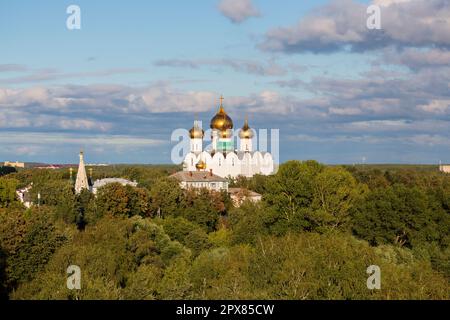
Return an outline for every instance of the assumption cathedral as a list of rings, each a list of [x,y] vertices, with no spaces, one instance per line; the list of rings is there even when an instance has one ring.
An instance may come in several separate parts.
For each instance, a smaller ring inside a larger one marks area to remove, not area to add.
[[[221,97],[219,109],[210,122],[212,144],[208,150],[204,150],[203,145],[205,133],[196,120],[189,132],[190,140],[190,151],[186,156],[183,162],[183,171],[194,172],[203,171],[211,173],[222,178],[242,176],[251,177],[257,174],[266,175],[271,175],[274,171],[274,161],[272,155],[268,152],[262,152],[255,150],[254,145],[256,138],[253,129],[249,126],[247,118],[242,127],[238,132],[238,137],[239,146],[235,149],[235,138],[233,132],[234,125],[232,120],[225,111],[223,104],[223,97]]]

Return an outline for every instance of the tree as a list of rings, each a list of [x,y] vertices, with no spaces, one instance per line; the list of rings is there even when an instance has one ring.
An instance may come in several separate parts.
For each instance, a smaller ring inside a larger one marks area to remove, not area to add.
[[[397,184],[392,187],[384,189],[379,188],[371,191],[365,201],[360,204],[354,215],[353,222],[353,231],[359,237],[367,240],[374,245],[389,243],[411,247],[416,244],[428,241],[438,240],[439,235],[436,231],[437,226],[433,219],[433,214],[430,210],[427,196],[422,190],[417,187],[412,188]]]
[[[309,233],[291,234],[281,237],[268,236],[257,244],[255,252],[250,259],[248,274],[253,287],[251,292],[255,292],[266,299],[293,299],[298,300],[313,299],[448,299],[449,294],[447,281],[443,276],[432,270],[430,263],[424,260],[414,258],[410,250],[386,246],[378,248],[370,247],[367,242],[357,240],[351,236],[340,232],[330,232],[325,234]],[[368,290],[366,284],[367,277],[366,268],[371,265],[378,265],[382,271],[382,279],[381,290]]]
[[[75,209],[75,197],[72,185],[68,180],[58,180],[49,178],[47,179],[37,180],[33,185],[30,192],[33,203],[38,204],[38,194],[40,194],[39,204],[42,205],[51,206],[55,208],[55,215],[68,223],[75,223],[77,218],[77,213]]]
[[[204,252],[194,260],[192,267],[190,277],[192,282],[194,298],[197,299],[247,299],[256,298],[254,293],[251,289],[248,273],[252,249],[248,246],[238,246],[230,248],[219,248]]]
[[[0,177],[4,175],[6,175],[17,172],[16,168],[14,167],[4,166],[0,166]]]
[[[163,226],[165,232],[169,235],[172,240],[176,240],[184,245],[188,248],[192,250],[193,255],[196,256],[202,251],[211,247],[211,244],[205,231],[198,225],[182,217],[168,217],[159,221]]]
[[[181,215],[188,220],[193,222],[202,227],[207,233],[216,230],[219,218],[225,207],[221,205],[217,206],[217,198],[215,199],[213,195],[214,193],[206,189],[202,189],[198,190],[188,190],[185,194],[183,204],[183,210],[181,210]]]
[[[95,199],[94,195],[88,190],[86,189],[82,189],[84,190],[81,190],[80,194],[76,195],[76,199],[75,210],[77,214],[76,221],[77,226],[80,230],[84,230],[84,228],[87,222],[86,216],[90,206],[92,206]]]
[[[262,199],[267,203],[273,214],[271,230],[276,234],[285,234],[289,229],[303,230],[310,227],[306,216],[309,214],[314,197],[314,191],[313,182],[316,176],[323,170],[323,166],[314,161],[298,162],[300,161],[288,161],[280,166],[279,171],[266,182],[266,192]]]
[[[149,193],[146,189],[133,187],[128,185],[123,186],[121,183],[110,183],[98,189],[95,200],[95,204],[91,204],[88,208],[86,215],[87,222],[93,222],[106,215],[131,217],[137,215],[144,217],[151,215],[150,207],[150,200]]]
[[[6,252],[2,249],[4,248],[0,247],[0,300],[3,301],[7,299],[8,297],[7,279],[6,268],[6,263],[7,257]]]
[[[231,240],[233,244],[255,244],[259,237],[263,236],[269,232],[265,222],[268,209],[264,207],[264,203],[254,203],[250,201],[244,201],[240,207],[231,210],[229,217],[229,223],[232,231],[231,236]]]
[[[313,228],[319,231],[344,227],[347,227],[350,217],[351,211],[357,203],[363,200],[363,196],[367,191],[367,187],[357,183],[350,173],[341,167],[327,167],[314,178],[313,183],[314,194],[311,206],[313,210],[310,213],[309,218],[312,222]]]
[[[0,177],[0,208],[5,208],[17,203],[17,201],[16,190],[19,183],[19,181],[15,179],[4,178]]]
[[[7,278],[7,284],[8,290],[12,290],[18,285],[32,280],[37,273],[42,270],[53,254],[66,240],[65,236],[57,230],[55,225],[51,221],[52,212],[46,207],[35,208],[26,211],[8,210],[0,212],[0,246],[4,251],[6,255],[6,266],[5,270]]]
[[[174,216],[180,213],[180,208],[183,197],[183,191],[180,187],[178,182],[172,178],[161,178],[156,181],[153,185],[150,190],[150,197],[151,201],[150,208],[153,216],[165,217],[166,216]]]
[[[136,216],[129,218],[118,216],[106,216],[98,221],[95,225],[87,225],[85,230],[74,235],[72,241],[65,244],[52,256],[45,269],[38,274],[31,282],[21,285],[11,296],[15,299],[148,299],[159,296],[159,282],[165,270],[180,260],[190,261],[190,252],[179,243],[170,239],[164,231],[162,227],[158,226],[146,219]],[[69,290],[66,286],[66,270],[69,265],[78,265],[82,271],[82,285],[81,290]]]

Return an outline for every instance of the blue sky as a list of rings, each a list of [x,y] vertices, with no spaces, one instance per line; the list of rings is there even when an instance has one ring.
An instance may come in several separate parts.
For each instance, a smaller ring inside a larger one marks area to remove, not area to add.
[[[314,159],[327,163],[358,163],[364,158],[370,163],[425,163],[450,162],[450,86],[450,0],[386,0],[364,1],[349,0],[321,1],[218,0],[184,1],[2,1],[0,6],[0,160],[38,161],[57,163],[76,162],[78,149],[84,148],[88,162],[133,163],[168,163],[174,143],[170,141],[171,132],[178,128],[190,128],[196,113],[206,126],[216,110],[220,93],[225,96],[225,108],[233,118],[236,128],[241,127],[246,114],[253,128],[280,129],[280,156],[282,161],[290,159]],[[382,30],[368,30],[366,8],[371,4],[377,4],[381,10]],[[71,3],[81,7],[81,30],[68,30],[66,9]]]

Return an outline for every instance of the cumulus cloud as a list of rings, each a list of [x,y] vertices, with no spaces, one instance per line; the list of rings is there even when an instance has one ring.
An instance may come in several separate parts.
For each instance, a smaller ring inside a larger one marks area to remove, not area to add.
[[[374,70],[371,77],[363,74],[361,78],[351,78],[313,77],[309,80],[290,81],[294,92],[304,91],[309,93],[309,98],[269,89],[242,95],[225,95],[225,107],[238,127],[245,114],[249,115],[253,126],[257,128],[281,128],[281,138],[294,135],[306,142],[320,141],[326,138],[337,143],[347,144],[359,143],[362,147],[369,142],[377,145],[407,143],[425,147],[446,145],[447,141],[443,135],[449,124],[450,70],[443,67],[438,71],[427,68],[421,69],[411,75],[384,70]],[[11,138],[18,143],[14,146],[56,145],[58,138],[72,146],[83,145],[83,140],[93,148],[113,148],[123,150],[132,138],[164,141],[169,149],[171,131],[178,128],[190,126],[195,113],[200,113],[200,119],[208,120],[217,109],[219,93],[207,90],[203,91],[183,90],[168,83],[158,82],[142,87],[109,84],[97,85],[75,85],[0,89],[0,136],[4,137],[3,155],[7,147],[13,152]],[[42,143],[28,138],[37,133],[42,135]],[[150,146],[150,141],[143,140],[141,145]],[[113,139],[115,144],[107,145],[107,139]],[[303,135],[308,135],[315,138],[307,139]],[[23,134],[20,141],[18,133]]]
[[[166,142],[165,140],[160,140],[143,137],[120,135],[106,135],[102,134],[89,136],[80,134],[52,133],[29,133],[25,132],[21,133],[11,132],[7,132],[0,137],[0,143],[21,144],[27,143],[31,145],[36,146],[51,144],[61,145],[62,144],[87,145],[127,146],[125,145],[132,147],[160,145]]]
[[[398,51],[399,50],[386,49],[383,55],[382,59],[384,63],[389,64],[394,64],[401,65],[405,66],[414,71],[424,68],[429,68],[450,66],[450,50],[435,48],[425,49],[409,48],[404,50]]]
[[[268,31],[265,36],[265,40],[260,45],[260,49],[290,53],[315,52],[334,52],[342,50],[364,51],[394,46],[399,48],[410,47],[424,47],[433,46],[450,48],[450,3],[446,0],[382,1],[377,2],[381,5],[381,16],[382,30],[369,30],[366,26],[367,15],[366,10],[368,5],[349,0],[335,0],[301,19],[296,26],[284,27],[279,27]]]
[[[256,17],[260,16],[259,10],[253,5],[252,0],[222,0],[218,6],[219,11],[226,17],[234,23],[241,23],[251,17]]]
[[[115,68],[100,70],[77,72],[63,72],[59,70],[51,68],[45,69],[32,70],[24,66],[18,65],[0,65],[0,73],[2,70],[2,66],[5,71],[27,71],[27,74],[14,77],[4,78],[0,78],[0,84],[14,84],[33,83],[49,81],[82,78],[86,78],[107,77],[117,75],[139,73],[145,72],[145,69],[139,68]]]
[[[418,108],[426,112],[438,114],[448,114],[448,111],[450,111],[450,99],[447,99],[443,100],[432,100],[428,103],[423,105],[419,105]]]
[[[28,70],[28,69],[25,65],[15,64],[0,64],[0,72],[23,72]]]
[[[230,68],[236,72],[240,72],[250,74],[264,76],[281,76],[287,74],[288,72],[287,68],[281,66],[273,61],[267,63],[251,60],[239,59],[226,58],[222,59],[165,59],[156,61],[153,65],[160,67],[165,67],[186,68],[197,69],[203,66],[222,67]],[[296,69],[294,66],[294,70],[302,70],[298,65]]]

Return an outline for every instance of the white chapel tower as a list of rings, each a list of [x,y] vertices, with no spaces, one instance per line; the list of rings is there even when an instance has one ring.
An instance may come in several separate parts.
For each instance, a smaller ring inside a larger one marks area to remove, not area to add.
[[[80,157],[78,170],[75,185],[75,193],[78,194],[84,189],[89,189],[89,186],[85,168],[83,151],[80,151],[79,157],[79,159]]]

